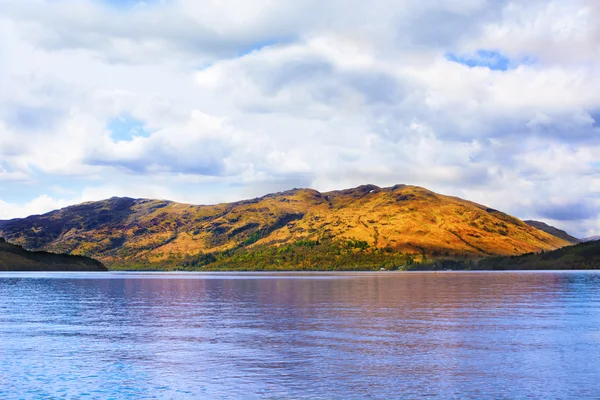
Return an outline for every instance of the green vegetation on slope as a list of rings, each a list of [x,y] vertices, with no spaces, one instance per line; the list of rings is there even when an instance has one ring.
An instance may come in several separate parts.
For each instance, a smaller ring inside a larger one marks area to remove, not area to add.
[[[382,268],[389,270],[408,270],[425,260],[422,255],[405,254],[394,250],[390,247],[382,249],[370,248],[365,241],[349,240],[342,242],[327,240],[301,240],[294,243],[276,247],[264,245],[250,248],[244,247],[213,253],[203,253],[193,256],[187,256],[182,259],[174,257],[158,264],[145,262],[127,266],[125,270],[133,268],[144,270],[162,269],[179,270],[236,270],[241,271],[284,270],[378,270]],[[123,269],[117,265],[114,269]]]
[[[0,271],[107,271],[106,267],[98,261],[82,256],[55,254],[44,252],[30,252],[23,249],[22,247],[6,243],[4,239],[0,238]]]
[[[600,269],[600,241],[591,241],[559,249],[554,251],[537,253],[531,253],[518,256],[506,257],[498,257],[481,260],[478,265],[478,269],[505,270],[563,270],[586,269]]]

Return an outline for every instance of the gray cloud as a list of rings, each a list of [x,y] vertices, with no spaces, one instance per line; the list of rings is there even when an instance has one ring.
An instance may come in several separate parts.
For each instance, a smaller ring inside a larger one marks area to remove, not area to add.
[[[574,202],[576,203],[564,204],[540,204],[538,208],[537,208],[539,216],[548,219],[560,221],[579,221],[597,217],[600,212],[600,208],[596,208],[589,204],[581,202]]]
[[[439,2],[421,2],[429,5],[437,3],[437,7],[417,6],[415,12],[408,18],[402,18],[397,26],[396,37],[396,43],[403,48],[408,44],[412,46],[423,46],[427,48],[435,47],[451,49],[464,38],[468,38],[481,33],[487,23],[496,20],[504,7],[509,2],[503,0],[499,1],[471,1]]]
[[[65,114],[63,110],[50,108],[41,106],[30,106],[26,105],[22,106],[13,104],[9,104],[0,111],[0,117],[9,126],[21,132],[40,131],[42,130],[51,131],[56,128],[57,124],[64,118]]]

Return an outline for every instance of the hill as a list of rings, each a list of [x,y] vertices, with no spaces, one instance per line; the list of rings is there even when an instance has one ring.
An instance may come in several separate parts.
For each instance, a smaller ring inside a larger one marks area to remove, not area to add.
[[[209,265],[222,267],[263,265],[266,269],[279,264],[283,268],[297,268],[303,265],[319,268],[325,264],[333,268],[342,264],[345,256],[356,265],[367,260],[420,261],[437,257],[457,257],[476,258],[497,255],[512,255],[556,249],[568,245],[567,241],[530,226],[518,219],[491,208],[458,198],[441,195],[419,187],[402,185],[386,188],[367,185],[351,189],[324,193],[309,189],[296,189],[240,202],[203,206],[148,199],[114,198],[102,201],[85,203],[44,214],[2,222],[0,233],[12,242],[30,249],[94,256],[109,266],[172,268],[179,265],[194,267]],[[276,254],[285,250],[290,254],[280,257]]]
[[[21,247],[7,243],[4,239],[0,238],[0,271],[106,271],[107,269],[98,261],[86,257],[80,256],[54,254],[45,252],[30,252],[25,250]]]
[[[580,241],[585,242],[600,240],[600,236],[593,236],[591,237],[585,238]]]
[[[528,220],[523,221],[533,227],[548,233],[554,236],[562,239],[572,244],[577,244],[583,241],[570,235],[566,232],[540,221]]]
[[[532,253],[519,256],[491,258],[479,261],[478,269],[507,270],[563,270],[586,269],[600,269],[600,241],[590,241],[571,246],[565,247],[554,251],[535,254]]]

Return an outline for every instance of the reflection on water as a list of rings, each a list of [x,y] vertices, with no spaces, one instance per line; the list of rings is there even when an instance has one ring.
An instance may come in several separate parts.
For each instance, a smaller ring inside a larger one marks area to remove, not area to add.
[[[444,398],[600,398],[600,273],[505,273],[424,273],[232,275],[200,274],[46,274],[4,273],[0,275],[0,398],[224,398],[420,398],[426,396]]]

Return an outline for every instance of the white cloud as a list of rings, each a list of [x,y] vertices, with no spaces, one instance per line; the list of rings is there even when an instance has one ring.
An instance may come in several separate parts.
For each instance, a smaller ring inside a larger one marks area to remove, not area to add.
[[[501,49],[512,56],[527,55],[532,56],[544,63],[549,63],[563,66],[568,65],[576,66],[590,61],[598,62],[600,45],[600,29],[597,22],[600,17],[600,4],[594,0],[556,1],[533,0],[525,2],[514,1],[507,5],[503,10],[501,18],[486,25],[483,34],[467,45],[472,48],[479,48],[483,46]]]
[[[67,201],[61,201],[54,199],[49,196],[44,194],[30,201],[23,203],[11,203],[0,200],[0,219],[6,219],[17,218],[40,214],[70,205],[71,203]]]
[[[0,199],[6,198],[0,217],[10,217],[103,196],[157,197],[205,203],[237,199],[292,187],[311,186],[324,190],[369,183],[384,185],[411,183],[478,201],[525,218],[543,218],[582,235],[598,229],[600,129],[600,49],[599,6],[592,0],[487,1],[483,0],[363,1],[353,0],[272,2],[265,0],[192,1],[184,0],[150,2],[129,7],[114,7],[92,0],[0,0],[0,182]],[[481,49],[506,62],[509,68],[470,67],[447,55],[477,54]],[[124,140],[110,130],[110,121],[125,116],[143,124],[144,134]],[[582,207],[568,219],[568,206]],[[49,196],[57,185],[65,190]]]

